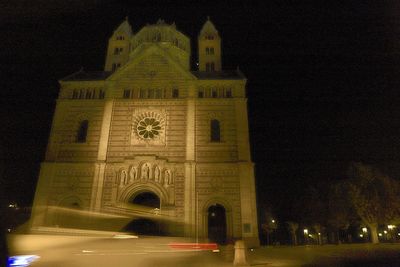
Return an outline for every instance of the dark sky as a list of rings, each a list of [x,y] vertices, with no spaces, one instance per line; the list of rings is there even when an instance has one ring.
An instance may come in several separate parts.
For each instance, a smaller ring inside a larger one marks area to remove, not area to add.
[[[350,161],[395,165],[400,159],[400,110],[399,71],[400,31],[400,5],[393,1],[267,1],[202,1],[178,3],[174,1],[60,0],[48,1],[0,0],[0,68],[1,119],[4,123],[1,136],[1,173],[6,181],[7,198],[29,206],[32,201],[40,164],[43,160],[58,92],[57,80],[78,70],[82,66],[87,70],[102,70],[108,38],[127,15],[135,33],[147,23],[155,23],[160,17],[170,24],[175,21],[178,29],[192,38],[193,63],[196,59],[196,39],[205,18],[209,15],[223,38],[223,66],[230,69],[239,66],[248,78],[249,117],[253,160],[256,164],[259,205],[269,202],[279,216],[288,217],[292,200],[303,196],[304,190],[308,185],[322,182],[327,184],[343,176]]]

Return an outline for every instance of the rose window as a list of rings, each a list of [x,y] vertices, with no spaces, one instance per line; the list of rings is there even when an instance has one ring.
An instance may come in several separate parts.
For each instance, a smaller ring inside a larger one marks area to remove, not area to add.
[[[158,136],[162,130],[160,121],[154,118],[152,118],[146,117],[138,122],[137,127],[137,132],[140,137],[144,139],[152,139]]]

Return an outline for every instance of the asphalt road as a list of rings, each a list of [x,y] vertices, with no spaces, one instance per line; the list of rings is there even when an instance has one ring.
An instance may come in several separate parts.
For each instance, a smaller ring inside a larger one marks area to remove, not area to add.
[[[41,257],[29,266],[52,267],[69,267],[88,266],[93,267],[112,266],[119,267],[130,266],[153,267],[172,266],[176,267],[183,266],[197,266],[201,267],[214,266],[232,266],[232,264],[224,261],[220,253],[216,253],[209,250],[196,250],[190,247],[177,249],[170,246],[171,243],[184,242],[188,242],[188,240],[166,237],[144,237],[124,239],[109,237],[57,236],[59,235],[14,235],[9,238],[11,247],[10,252],[11,255],[37,255]]]

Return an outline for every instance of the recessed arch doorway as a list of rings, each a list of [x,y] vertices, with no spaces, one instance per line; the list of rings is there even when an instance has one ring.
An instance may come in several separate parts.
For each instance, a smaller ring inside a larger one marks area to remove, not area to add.
[[[146,191],[136,194],[132,197],[130,202],[133,204],[140,205],[146,207],[156,208],[160,209],[160,204],[161,206],[160,198],[154,193],[149,191]]]
[[[208,209],[208,237],[210,241],[222,244],[226,243],[227,239],[227,219],[225,207],[219,204],[212,204]]]
[[[141,217],[136,217],[123,228],[124,231],[135,232],[133,233],[144,235],[161,235],[162,229],[160,222],[153,219],[148,216]],[[138,193],[137,193],[132,196],[129,202],[132,204],[137,205],[137,208],[141,211],[146,211],[150,216],[153,211],[155,215],[160,211],[161,207],[161,201],[158,195],[150,191],[143,191]]]

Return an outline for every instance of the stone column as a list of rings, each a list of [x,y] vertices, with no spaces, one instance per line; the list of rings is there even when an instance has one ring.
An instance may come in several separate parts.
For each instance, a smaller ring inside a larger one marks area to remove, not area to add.
[[[239,171],[240,189],[241,209],[242,235],[243,239],[248,247],[255,247],[259,246],[258,229],[257,219],[256,198],[254,172],[254,164],[242,162],[243,163],[239,163]]]
[[[194,237],[196,234],[196,181],[195,175],[196,173],[195,152],[195,136],[196,134],[195,129],[196,125],[195,120],[196,118],[195,113],[196,107],[195,98],[195,89],[192,85],[188,91],[187,107],[186,122],[186,153],[184,191],[184,210],[185,236],[190,236]]]
[[[246,161],[251,162],[250,152],[249,133],[248,124],[247,103],[247,99],[243,98],[236,98],[235,101],[236,128],[237,137],[238,157],[238,161]]]
[[[112,115],[114,100],[106,100],[104,106],[103,116],[100,135],[99,141],[97,161],[95,168],[93,180],[91,198],[90,205],[90,209],[94,211],[100,211],[101,207],[101,202],[102,196],[105,177],[105,173],[106,161],[110,131]]]
[[[238,155],[238,165],[239,171],[240,191],[241,207],[242,235],[244,242],[250,247],[259,246],[257,217],[255,184],[254,169],[254,165],[251,160],[248,123],[247,104],[247,100],[244,98],[239,98],[235,100],[236,120]]]

